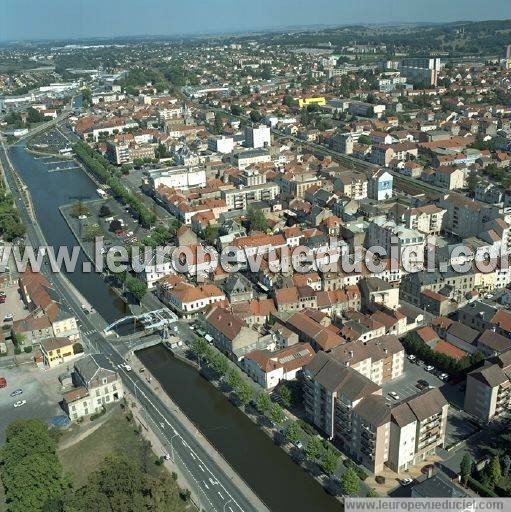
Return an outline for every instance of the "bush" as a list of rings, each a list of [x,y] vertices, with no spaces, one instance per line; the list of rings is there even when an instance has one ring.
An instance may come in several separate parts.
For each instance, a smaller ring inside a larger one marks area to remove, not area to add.
[[[24,350],[25,353],[31,353],[33,349],[33,347],[31,346],[25,346],[23,350]]]
[[[303,420],[299,419],[298,422],[299,426],[308,434],[312,436],[315,436],[317,433],[315,429],[308,423]]]
[[[345,466],[348,467],[352,468],[356,473],[359,478],[359,479],[363,481],[367,479],[369,475],[368,474],[364,469],[359,466],[354,462],[350,459],[346,459],[344,463]]]
[[[479,495],[482,497],[497,497],[497,494],[496,494],[490,489],[484,486],[479,482],[472,477],[469,476],[467,482],[468,486]]]
[[[14,349],[14,354],[17,355],[21,354],[22,350],[20,347],[16,346]]]
[[[106,409],[105,406],[102,406],[101,410],[95,413],[90,416],[90,421],[93,421],[97,419],[106,413]]]

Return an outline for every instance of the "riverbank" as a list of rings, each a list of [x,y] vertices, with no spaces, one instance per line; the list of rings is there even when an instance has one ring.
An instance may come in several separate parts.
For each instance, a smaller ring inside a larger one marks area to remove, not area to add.
[[[343,509],[342,504],[330,495],[283,450],[279,447],[281,435],[268,424],[262,425],[269,430],[263,431],[257,421],[264,421],[254,410],[252,418],[233,405],[225,396],[192,366],[174,357],[167,348],[160,345],[136,353],[132,360],[138,359],[151,375],[152,382],[161,389],[157,390],[165,398],[171,399],[197,427],[198,432],[206,438],[225,459],[229,465],[246,481],[250,483],[254,492],[262,498],[273,512],[309,512],[314,509],[324,512],[338,512]],[[292,453],[294,448],[288,447]]]

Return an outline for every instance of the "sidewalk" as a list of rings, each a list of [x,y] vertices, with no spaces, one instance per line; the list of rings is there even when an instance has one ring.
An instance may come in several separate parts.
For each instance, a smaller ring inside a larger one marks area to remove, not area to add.
[[[178,407],[160,386],[158,380],[144,367],[145,371],[141,374],[152,390],[165,405],[179,420],[188,431],[192,433],[195,439],[210,456],[221,469],[224,473],[258,510],[262,512],[269,512],[268,508],[262,503],[260,499],[241,477],[236,473],[222,456],[209,442],[191,421]],[[143,366],[136,356],[129,356],[128,360],[133,370],[138,373]]]

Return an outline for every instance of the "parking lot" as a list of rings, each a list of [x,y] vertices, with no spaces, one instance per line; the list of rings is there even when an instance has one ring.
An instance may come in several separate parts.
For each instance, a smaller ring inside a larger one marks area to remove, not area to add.
[[[5,429],[8,424],[17,419],[25,419],[38,418],[46,422],[55,416],[64,414],[58,403],[62,400],[61,388],[58,379],[59,375],[66,372],[66,365],[46,371],[38,369],[30,363],[11,368],[0,368],[0,377],[4,377],[7,381],[7,387],[0,389],[0,444],[5,441]],[[15,389],[22,389],[23,393],[14,397],[9,396]],[[20,407],[14,407],[14,403],[20,400],[26,400],[26,404]]]
[[[445,447],[448,448],[466,439],[481,429],[473,422],[468,414],[451,406],[449,409],[445,441]]]
[[[404,372],[402,376],[387,383],[382,386],[384,395],[390,403],[395,403],[401,401],[419,393],[420,391],[416,386],[418,380],[424,380],[431,386],[439,388],[446,385],[443,381],[433,374],[425,370],[424,366],[412,363],[405,358],[404,367]],[[399,398],[393,399],[388,395],[392,392],[397,394]]]

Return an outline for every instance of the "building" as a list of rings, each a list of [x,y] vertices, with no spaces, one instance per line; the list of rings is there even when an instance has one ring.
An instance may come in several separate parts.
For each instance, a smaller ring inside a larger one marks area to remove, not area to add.
[[[442,227],[443,217],[445,213],[445,210],[433,204],[413,208],[409,208],[401,215],[400,220],[402,220],[407,228],[415,230],[427,235],[439,235]]]
[[[258,350],[248,353],[243,360],[243,366],[244,370],[251,378],[265,389],[272,389],[278,385],[282,380],[294,380],[303,367],[308,364],[314,357],[315,353],[310,344],[304,343],[298,343],[291,346],[272,352],[265,350]]]
[[[369,198],[379,201],[391,198],[393,194],[393,176],[388,172],[383,169],[380,169],[373,173],[368,177],[367,194]]]
[[[440,58],[407,58],[402,60],[398,67],[398,69],[403,76],[406,77],[407,82],[420,87],[436,87],[437,85],[439,73],[441,69],[441,62]]]
[[[123,398],[124,394],[123,384],[119,375],[113,368],[104,355],[100,354],[91,354],[76,362],[74,366],[73,381],[75,388],[65,393],[63,399],[63,407],[71,420],[77,420],[82,417],[99,412],[105,406],[116,402]]]
[[[145,171],[149,183],[153,190],[157,190],[161,186],[177,189],[186,189],[198,187],[204,187],[206,184],[206,173],[205,169],[200,167],[177,166],[161,169],[157,169]]]
[[[247,126],[245,129],[245,144],[247,147],[256,149],[259,148],[265,148],[271,146],[271,131],[269,126],[263,125],[257,126]]]
[[[65,337],[54,337],[45,339],[40,342],[40,349],[44,365],[47,367],[51,368],[67,362],[79,355],[83,353],[83,347],[80,343]]]
[[[208,140],[208,148],[209,150],[224,154],[229,154],[233,152],[234,146],[234,141],[233,137],[219,136],[221,137],[210,137]]]
[[[213,304],[223,303],[219,305],[226,305],[227,303],[225,294],[216,286],[211,284],[193,285],[189,283],[181,282],[165,293],[165,302],[180,316],[184,318],[190,318],[205,310],[209,306]]]
[[[255,164],[271,162],[271,156],[268,150],[261,148],[256,149],[249,149],[239,152],[234,155],[234,162],[238,167],[240,169],[244,169],[249,166]]]
[[[326,99],[323,97],[311,97],[307,98],[301,98],[297,99],[299,108],[303,108],[308,106],[311,105],[315,105],[322,106],[326,105]]]
[[[433,388],[392,408],[390,427],[390,438],[389,455],[387,465],[395,472],[399,473],[435,454],[437,447],[444,446],[449,404],[437,388]]]
[[[464,410],[484,422],[488,422],[494,419],[510,413],[511,409],[511,350],[510,350],[490,360],[487,365],[468,374],[467,378]]]
[[[279,185],[275,183],[261,183],[263,184],[248,186],[246,187],[242,185],[240,188],[228,190],[221,190],[222,197],[225,201],[228,210],[244,210],[252,203],[262,201],[273,201],[279,195],[280,189]]]

